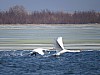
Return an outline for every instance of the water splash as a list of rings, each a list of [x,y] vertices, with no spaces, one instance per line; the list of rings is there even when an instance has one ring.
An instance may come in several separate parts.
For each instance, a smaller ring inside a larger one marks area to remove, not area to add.
[[[32,50],[1,50],[0,53],[0,57],[7,56],[24,56],[28,55],[31,51]]]

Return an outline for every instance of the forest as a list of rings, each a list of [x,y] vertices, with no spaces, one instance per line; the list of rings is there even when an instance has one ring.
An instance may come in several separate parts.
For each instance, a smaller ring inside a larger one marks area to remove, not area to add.
[[[93,10],[91,11],[76,11],[72,13],[65,12],[61,11],[57,11],[55,12],[45,9],[47,10],[35,11],[29,12],[22,6],[17,5],[12,7],[11,6],[8,10],[4,11],[1,11],[0,9],[0,24],[87,24],[100,23],[100,12],[97,12]]]

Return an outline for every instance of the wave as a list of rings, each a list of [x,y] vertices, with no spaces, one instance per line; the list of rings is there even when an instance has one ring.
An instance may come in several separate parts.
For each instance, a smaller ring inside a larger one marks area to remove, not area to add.
[[[0,50],[0,58],[6,56],[30,56],[30,52],[33,50]],[[78,53],[84,52],[95,51],[100,51],[100,50],[94,50],[90,49],[84,50],[84,49],[79,52]],[[55,51],[54,50],[50,52],[52,53],[50,54],[46,54],[42,57],[48,57],[54,53]],[[76,52],[77,54],[77,50],[75,50],[74,49],[74,54]],[[65,52],[68,53],[73,53],[73,52]]]
[[[0,50],[0,57],[5,56],[25,56],[30,55],[28,54],[32,51],[30,50]]]

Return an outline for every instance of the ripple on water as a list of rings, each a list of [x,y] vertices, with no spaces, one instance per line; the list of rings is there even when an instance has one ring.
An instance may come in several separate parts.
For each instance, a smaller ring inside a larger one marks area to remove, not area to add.
[[[77,53],[65,53],[58,57],[47,57],[39,56],[33,57],[35,56],[30,56],[28,55],[30,51],[30,50],[27,51],[21,50],[17,51],[0,51],[0,74],[3,75],[34,75],[32,74],[36,75],[40,75],[38,74],[43,75],[67,75],[65,74],[74,75],[90,75],[88,74],[95,75],[99,75],[100,73],[100,51],[83,51],[79,53],[75,52]]]

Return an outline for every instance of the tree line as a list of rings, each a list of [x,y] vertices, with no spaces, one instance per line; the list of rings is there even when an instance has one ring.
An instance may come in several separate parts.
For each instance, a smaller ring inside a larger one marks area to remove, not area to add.
[[[72,13],[65,12],[59,11],[55,12],[48,10],[37,11],[31,12],[30,13],[22,6],[17,5],[12,7],[11,6],[8,10],[4,11],[0,11],[0,24],[80,24],[95,23],[100,23],[100,12],[96,12],[92,10],[93,11],[76,11]]]

